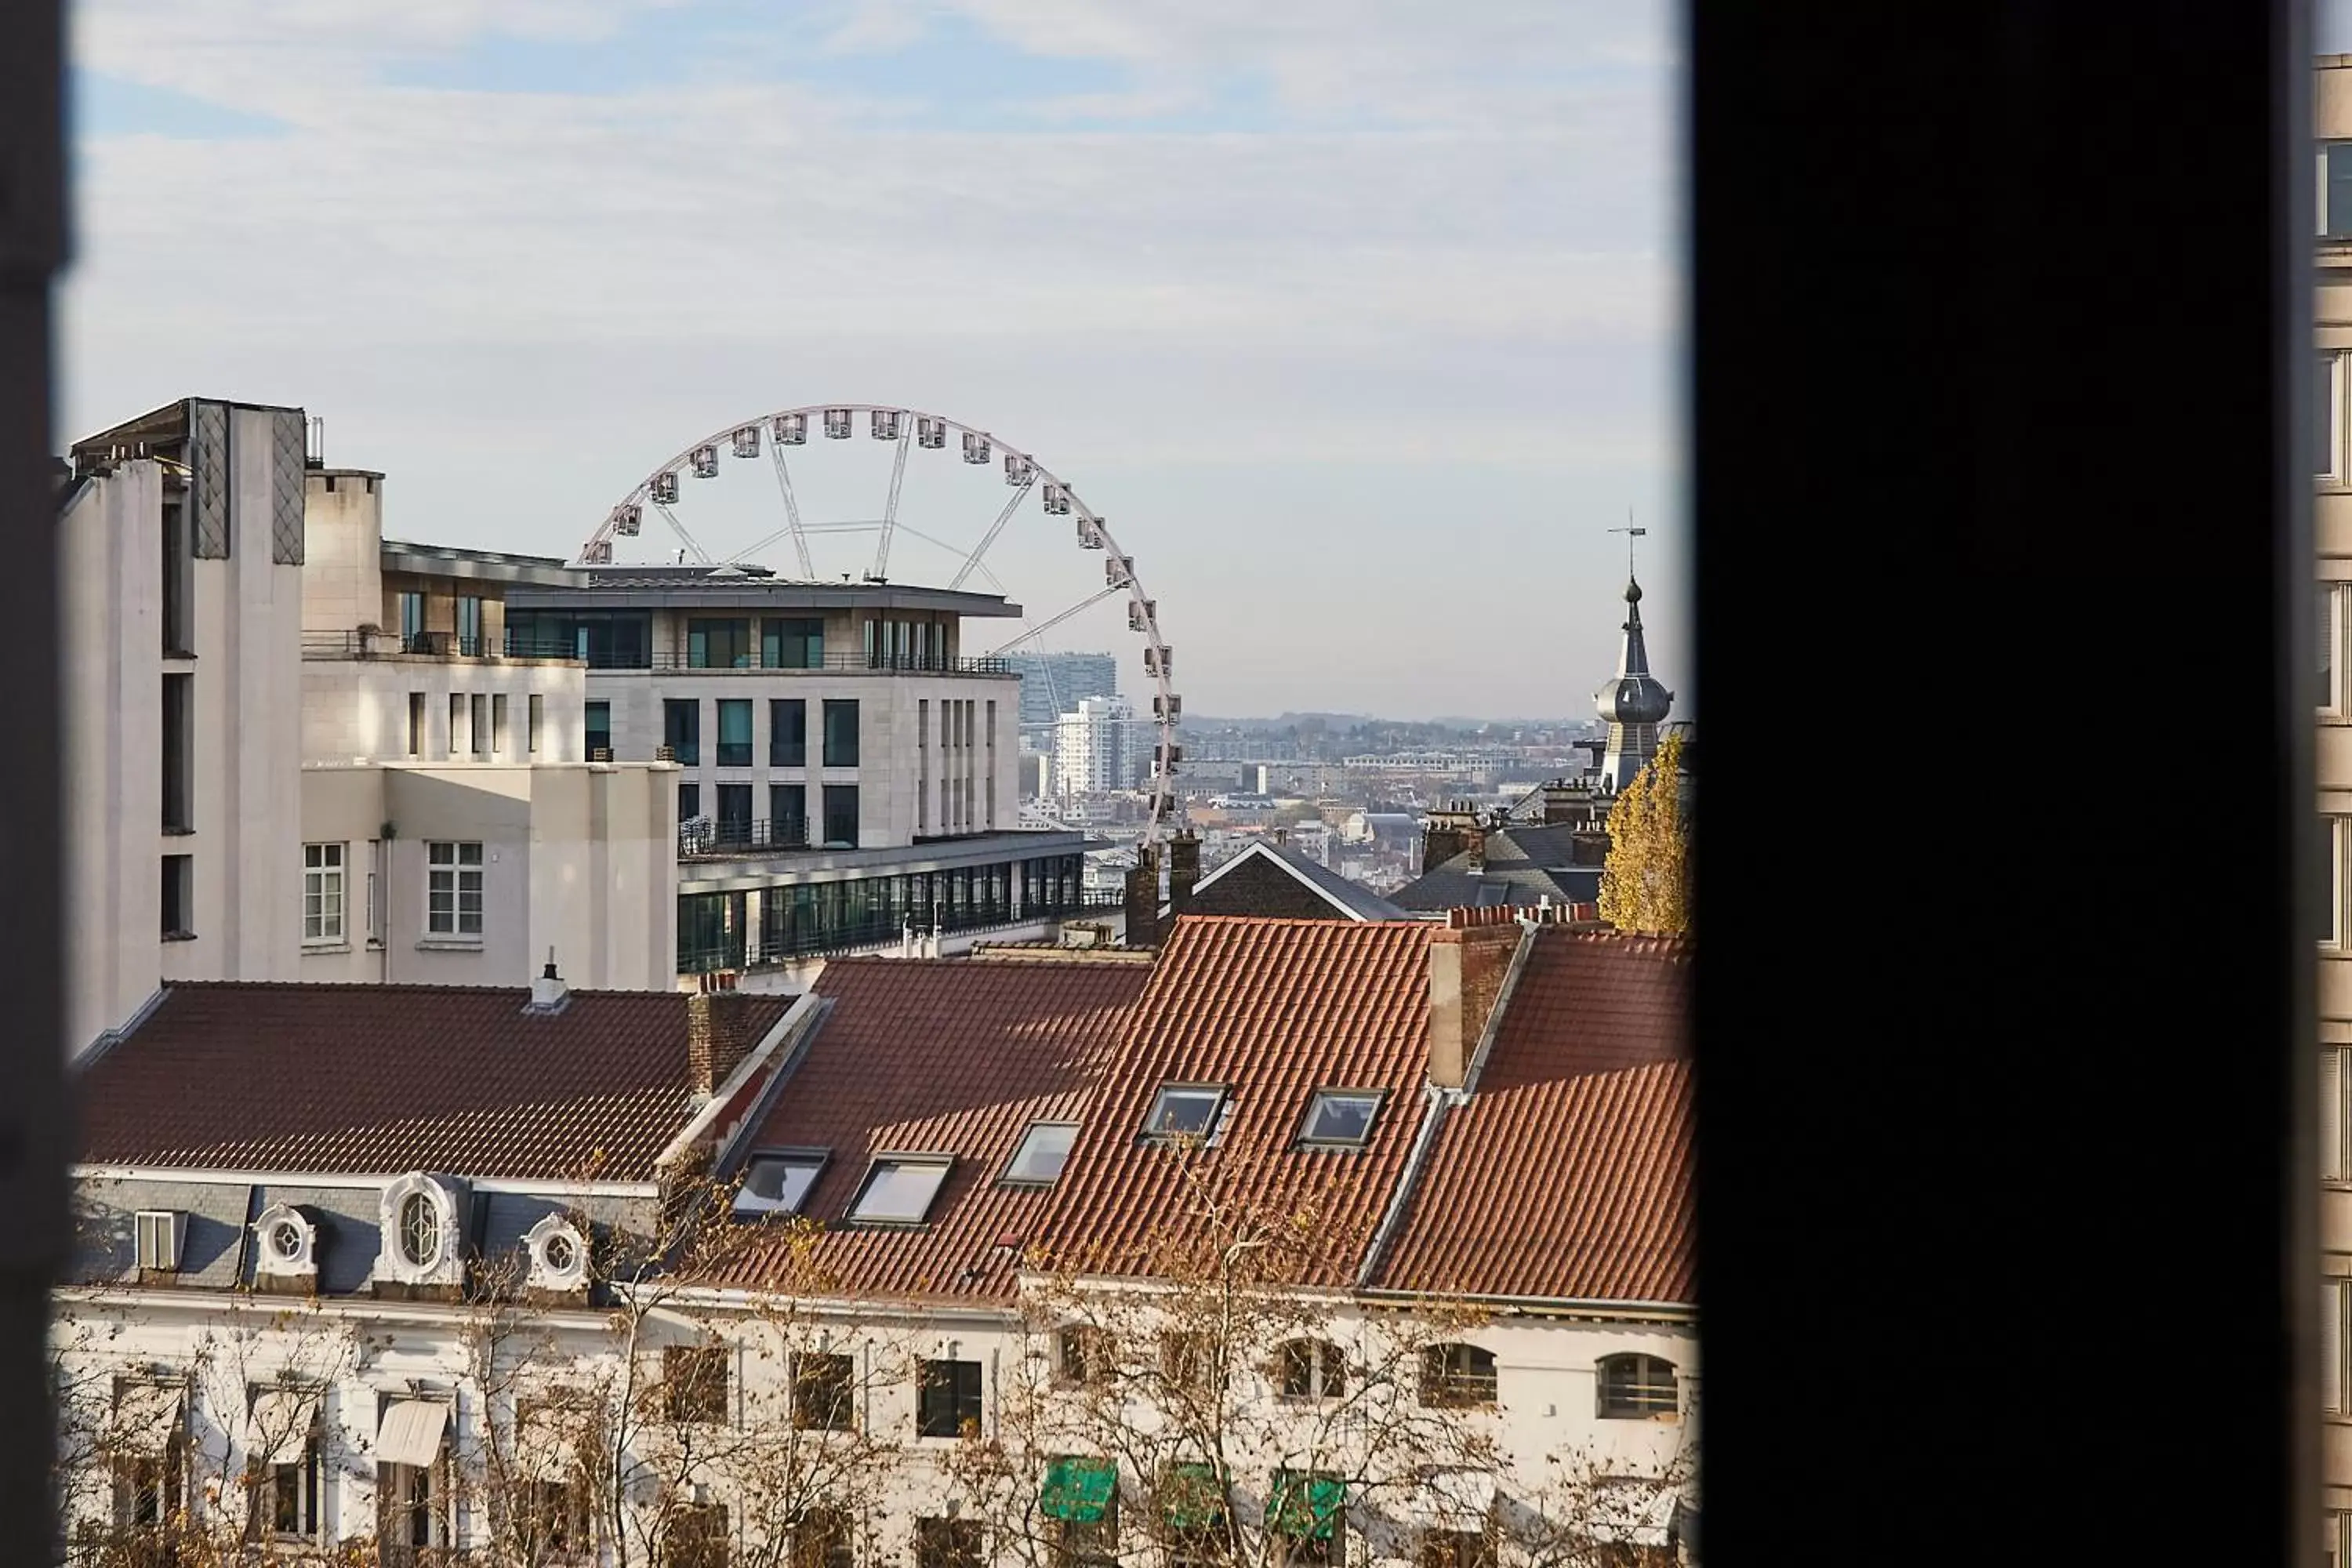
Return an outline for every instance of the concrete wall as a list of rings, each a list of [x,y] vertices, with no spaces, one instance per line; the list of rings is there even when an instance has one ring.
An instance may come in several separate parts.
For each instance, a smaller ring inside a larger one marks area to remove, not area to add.
[[[305,658],[301,672],[301,752],[305,763],[376,761],[565,763],[583,761],[584,667],[571,661],[487,661],[389,654],[380,657],[343,659]],[[422,752],[409,752],[410,698],[423,695],[425,721]],[[539,750],[530,750],[530,702],[534,695],[541,700]],[[499,697],[507,703],[506,745],[498,746],[495,720]],[[473,734],[471,698],[476,694],[485,699],[482,735]],[[453,735],[451,695],[467,699]],[[378,647],[393,647],[388,638],[379,638]]]
[[[313,981],[520,985],[539,973],[551,947],[565,980],[583,989],[670,989],[676,984],[675,770],[660,764],[311,766],[302,771],[301,842],[345,845],[347,920],[343,940],[302,945],[299,978]],[[427,931],[428,845],[436,840],[483,845],[483,931],[477,936]]]
[[[397,626],[382,619],[383,595],[381,568],[383,476],[361,470],[317,469],[306,473],[304,523],[303,627],[313,632],[348,632],[365,625]]]

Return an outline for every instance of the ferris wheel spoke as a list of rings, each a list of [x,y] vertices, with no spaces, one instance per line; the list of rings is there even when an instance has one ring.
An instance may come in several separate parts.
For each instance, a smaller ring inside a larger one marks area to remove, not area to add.
[[[908,454],[913,433],[912,426],[907,426],[898,437],[878,545],[872,576],[877,582],[886,580],[894,523],[899,502]]]
[[[1040,636],[1055,626],[1111,597],[1127,592],[1126,585],[1120,584],[1100,590],[1045,621],[1030,626],[1020,636],[990,651],[989,658],[1001,657]]]
[[[1034,483],[1034,468],[1018,484],[987,531],[948,585],[950,592],[959,589],[979,564],[982,557],[1000,535]]]
[[[815,573],[781,440],[771,442],[768,448],[788,519],[786,531],[793,540],[804,581],[814,581]]]
[[[656,511],[702,565],[718,564],[667,505],[656,501],[651,503]]]

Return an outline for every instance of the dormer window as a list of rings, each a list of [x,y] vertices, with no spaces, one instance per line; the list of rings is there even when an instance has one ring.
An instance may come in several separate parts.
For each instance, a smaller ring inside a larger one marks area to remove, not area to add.
[[[185,1235],[185,1215],[180,1211],[138,1211],[134,1216],[134,1238],[137,1267],[142,1271],[176,1272],[180,1267]]]
[[[735,1216],[750,1218],[801,1214],[829,1157],[824,1150],[804,1150],[756,1154],[749,1163],[731,1205]]]
[[[459,1190],[451,1179],[415,1171],[386,1184],[380,1198],[378,1225],[381,1241],[374,1278],[401,1286],[456,1287],[464,1284],[464,1270],[458,1215]]]
[[[280,1203],[267,1206],[255,1223],[254,1271],[257,1281],[278,1280],[289,1285],[303,1284],[316,1279],[316,1226],[307,1214],[293,1205]]]
[[[1339,1148],[1360,1148],[1368,1142],[1370,1131],[1384,1097],[1381,1090],[1325,1089],[1314,1092],[1300,1140],[1304,1145]]]
[[[1227,1092],[1223,1085],[1167,1085],[1160,1089],[1146,1121],[1144,1136],[1159,1142],[1197,1141],[1206,1142],[1213,1137]]]
[[[537,1289],[565,1292],[583,1290],[589,1283],[587,1240],[577,1225],[564,1215],[553,1213],[543,1215],[523,1237],[529,1259],[528,1287]]]
[[[430,1269],[439,1260],[443,1241],[440,1213],[433,1194],[419,1191],[407,1194],[401,1202],[396,1237],[403,1259],[412,1268],[421,1270]]]
[[[923,1224],[950,1170],[953,1157],[943,1155],[877,1155],[851,1205],[848,1216],[855,1223],[915,1225]]]

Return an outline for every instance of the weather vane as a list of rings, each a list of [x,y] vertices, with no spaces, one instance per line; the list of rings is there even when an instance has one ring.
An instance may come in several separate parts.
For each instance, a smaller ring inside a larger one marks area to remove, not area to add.
[[[1629,580],[1635,576],[1634,541],[1646,536],[1646,528],[1635,526],[1632,523],[1633,512],[1629,507],[1628,523],[1625,527],[1610,529],[1606,531],[1628,534],[1628,560]]]

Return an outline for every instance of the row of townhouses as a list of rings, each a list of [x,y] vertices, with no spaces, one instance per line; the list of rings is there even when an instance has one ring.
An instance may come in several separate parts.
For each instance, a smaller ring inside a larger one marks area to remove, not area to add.
[[[302,410],[190,397],[76,444],[59,482],[67,707],[71,1042],[78,1050],[130,1025],[168,980],[520,985],[555,951],[570,975],[598,989],[661,989],[725,968],[750,988],[796,989],[822,954],[898,944],[908,929],[1038,936],[1083,905],[1081,834],[1018,829],[1019,678],[1007,662],[961,653],[964,620],[1020,615],[1003,596],[885,584],[789,584],[759,568],[573,568],[555,559],[419,545],[383,538],[384,475],[313,459]]]
[[[1693,1291],[1686,946],[1524,912],[1471,909],[1437,921],[1179,915],[1156,951],[1004,946],[963,958],[838,957],[799,995],[747,992],[715,973],[692,990],[574,988],[550,965],[530,987],[178,980],[79,1061],[78,1250],[54,1329],[68,1548],[81,1563],[273,1561],[1034,1568],[1670,1563],[1694,1555],[1699,1382]]]

